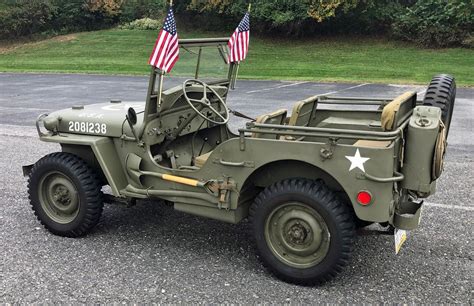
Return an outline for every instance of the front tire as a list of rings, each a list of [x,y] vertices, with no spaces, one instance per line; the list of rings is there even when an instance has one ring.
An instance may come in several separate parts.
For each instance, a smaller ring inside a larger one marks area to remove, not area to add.
[[[67,237],[78,237],[87,234],[99,221],[103,208],[103,200],[100,181],[94,171],[83,160],[72,154],[66,153],[53,153],[42,158],[33,167],[29,176],[28,188],[30,203],[35,214],[43,226],[55,235]]]
[[[328,281],[338,274],[349,261],[355,234],[355,225],[350,209],[341,202],[332,191],[327,188],[323,182],[303,179],[287,179],[270,186],[257,196],[250,209],[250,220],[252,224],[258,253],[264,265],[279,278],[285,281],[298,284],[311,285]]]

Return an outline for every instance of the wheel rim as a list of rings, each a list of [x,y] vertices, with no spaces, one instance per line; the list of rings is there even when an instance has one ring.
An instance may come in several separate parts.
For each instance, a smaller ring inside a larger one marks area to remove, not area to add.
[[[39,186],[39,198],[41,206],[49,218],[58,223],[65,224],[72,222],[76,217],[79,211],[79,198],[77,189],[70,179],[60,172],[54,171],[48,173],[42,177]]]
[[[292,267],[299,268],[308,268],[316,265],[322,261],[326,256],[329,250],[330,242],[330,233],[327,224],[319,213],[308,205],[298,202],[292,202],[281,205],[273,210],[266,220],[265,227],[265,239],[272,252],[279,260]]]

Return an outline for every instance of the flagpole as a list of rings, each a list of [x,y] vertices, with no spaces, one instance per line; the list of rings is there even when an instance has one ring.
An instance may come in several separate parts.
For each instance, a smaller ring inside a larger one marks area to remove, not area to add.
[[[160,68],[159,77],[159,84],[157,89],[158,91],[158,100],[157,98],[158,106],[158,113],[161,113],[162,95],[163,88],[164,74],[164,70],[163,72]],[[174,6],[173,5],[173,0],[170,0],[170,7]]]
[[[231,89],[234,90],[236,85],[238,73],[240,65],[240,62],[238,62],[235,66],[233,73],[233,80],[231,85]]]
[[[160,69],[159,76],[159,84],[157,89],[158,91],[158,112],[162,111],[161,110],[162,94],[163,88],[164,72],[161,70]]]

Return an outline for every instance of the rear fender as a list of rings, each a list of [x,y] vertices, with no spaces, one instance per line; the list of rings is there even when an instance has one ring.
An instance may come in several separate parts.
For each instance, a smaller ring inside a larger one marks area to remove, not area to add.
[[[43,135],[39,138],[43,141],[57,143],[61,144],[63,151],[75,154],[82,158],[94,168],[99,167],[111,189],[114,196],[120,196],[120,190],[124,189],[127,185],[127,179],[114,145],[112,138],[97,136],[90,136],[70,134],[62,134],[60,135]],[[85,149],[86,146],[92,150],[94,159],[93,157],[92,159]]]
[[[264,165],[255,170],[246,180],[242,188],[245,192],[241,192],[242,198],[238,198],[241,205],[248,201],[253,201],[253,199],[260,191],[269,186],[285,179],[294,178],[304,178],[312,180],[322,180],[331,190],[335,191],[344,202],[349,204],[352,210],[354,210],[354,208],[349,197],[342,186],[335,178],[325,171],[313,164],[301,161],[293,160],[277,160]],[[246,192],[251,192],[253,196],[248,196]]]
[[[376,222],[386,222],[391,220],[393,213],[393,207],[394,203],[393,194],[393,182],[375,182],[365,179],[359,179],[338,173],[332,173],[313,163],[293,160],[279,160],[264,165],[255,171],[246,179],[242,189],[241,195],[252,190],[252,198],[245,196],[239,199],[240,205],[253,201],[254,196],[264,188],[278,181],[290,178],[304,178],[313,180],[322,179],[329,188],[337,193],[340,198],[351,207],[358,218],[365,221]],[[376,202],[372,205],[364,206],[358,204],[356,200],[357,194],[359,190],[370,190]]]

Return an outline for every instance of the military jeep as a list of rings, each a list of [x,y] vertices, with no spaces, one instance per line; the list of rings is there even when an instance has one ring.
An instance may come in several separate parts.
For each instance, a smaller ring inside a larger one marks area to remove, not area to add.
[[[71,108],[39,116],[36,125],[41,141],[59,143],[62,151],[47,155],[34,164],[23,168],[25,175],[29,176],[28,190],[32,208],[41,223],[53,234],[68,237],[78,237],[86,234],[99,222],[104,202],[119,202],[131,205],[137,200],[146,199],[157,204],[171,203],[178,211],[232,223],[248,219],[252,227],[257,252],[264,265],[277,276],[286,281],[301,284],[311,284],[323,282],[335,276],[348,263],[357,227],[376,223],[393,230],[413,230],[419,225],[423,200],[435,192],[436,181],[441,174],[456,91],[455,80],[449,75],[434,76],[423,101],[418,101],[416,92],[407,92],[400,96],[386,99],[316,96],[295,103],[290,114],[286,109],[275,110],[250,121],[234,134],[227,124],[232,112],[226,102],[238,74],[238,64],[227,64],[227,39],[180,39],[181,59],[178,63],[193,70],[193,79],[172,79],[179,84],[165,89],[161,71],[152,68],[146,102],[124,102],[117,100],[95,105],[78,105]],[[109,192],[105,195],[102,190],[107,184]],[[222,77],[208,75],[217,71]],[[217,70],[209,69],[210,65],[219,66]]]

